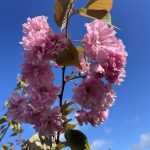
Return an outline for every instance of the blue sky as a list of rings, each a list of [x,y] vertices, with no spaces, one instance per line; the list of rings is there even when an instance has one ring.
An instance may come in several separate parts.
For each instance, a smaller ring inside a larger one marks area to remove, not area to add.
[[[83,127],[82,130],[87,136],[90,142],[93,146],[93,150],[106,150],[107,146],[111,145],[112,150],[150,150],[150,121],[149,117],[150,111],[150,78],[150,49],[149,51],[150,43],[150,19],[149,12],[150,0],[114,0],[114,6],[111,13],[113,25],[118,26],[121,30],[118,31],[118,37],[124,40],[124,42],[129,55],[126,69],[127,73],[127,77],[121,86],[115,87],[117,95],[117,99],[114,106],[111,108],[109,118],[104,124],[96,128],[93,128],[89,126]],[[45,15],[49,17],[49,22],[51,26],[55,31],[60,31],[54,22],[53,15],[53,0],[1,0],[0,9],[0,75],[0,111],[4,102],[11,94],[16,84],[16,77],[20,70],[20,65],[24,59],[21,57],[22,48],[19,44],[22,37],[22,25],[26,20],[27,17],[33,17],[41,15]],[[71,38],[74,39],[81,39],[85,33],[84,22],[90,22],[90,20],[75,15],[71,20],[70,26]],[[76,0],[77,4],[77,9],[87,2],[87,0]],[[32,129],[31,127],[26,127],[25,134],[26,137],[30,137]],[[69,99],[71,96],[66,88],[65,97]],[[1,116],[3,113],[1,110],[0,112]]]

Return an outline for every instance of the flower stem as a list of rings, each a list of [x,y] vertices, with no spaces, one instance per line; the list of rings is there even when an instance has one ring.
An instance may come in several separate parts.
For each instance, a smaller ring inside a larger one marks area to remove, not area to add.
[[[63,102],[63,98],[66,81],[65,83],[65,72],[66,68],[64,65],[62,68],[62,87],[60,95],[58,95],[60,102],[59,100],[59,105],[61,109],[61,107]],[[71,16],[69,13],[67,17],[66,28],[65,33],[66,31],[66,38],[68,38],[69,37],[68,32],[69,21],[70,19],[74,14],[72,12]],[[60,132],[60,130],[57,134],[56,144],[60,143],[59,142]],[[69,8],[72,9],[72,7],[75,2],[75,0],[73,0],[72,4],[70,5],[73,5]],[[70,9],[69,11],[71,11]],[[71,4],[71,1],[70,2]]]
[[[66,66],[62,67],[62,87],[60,95],[58,95],[59,99],[59,104],[60,108],[61,108],[63,100],[64,91],[66,82],[65,81],[65,73],[66,67],[64,67]],[[60,131],[59,131],[57,135],[56,143],[58,144],[59,143]]]
[[[65,65],[62,69],[62,88],[61,92],[59,96],[60,102],[59,106],[61,107],[62,105],[63,97],[65,85],[66,81],[65,83],[65,72],[66,68]]]

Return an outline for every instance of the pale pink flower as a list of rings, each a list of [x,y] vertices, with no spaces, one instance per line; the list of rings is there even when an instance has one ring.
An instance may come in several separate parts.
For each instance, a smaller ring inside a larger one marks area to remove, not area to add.
[[[48,64],[33,65],[33,64],[24,63],[23,65],[22,72],[22,78],[30,85],[28,86],[38,87],[42,87],[46,86],[50,87],[52,84],[54,79],[54,75],[52,71],[51,66]]]
[[[87,126],[88,122],[89,124],[88,119],[88,112],[84,110],[79,110],[81,111],[77,111],[77,114],[75,116],[80,126],[84,125],[83,124],[84,122]]]
[[[108,117],[108,110],[104,111],[97,111],[93,110],[89,112],[84,110],[81,110],[80,112],[79,110],[75,116],[78,121],[79,125],[81,125],[82,127],[83,123],[87,124],[89,123],[93,126],[95,126],[103,123]]]
[[[44,62],[46,61],[55,60],[56,56],[59,52],[65,50],[63,49],[68,49],[69,45],[69,43],[65,33],[61,33],[58,35],[54,33],[54,32],[49,26],[47,22],[47,17],[41,16],[30,19],[31,18],[29,18],[26,24],[23,25],[23,30],[25,34],[22,39],[21,45],[22,43],[24,48],[25,49],[24,54],[26,61],[31,63],[31,62],[35,64]]]
[[[92,110],[94,108],[96,110],[104,111],[110,107],[113,103],[115,99],[115,94],[110,85],[105,85],[101,80],[94,77],[86,77],[88,78],[84,79],[82,83],[74,88],[73,91],[74,95],[73,96],[74,101],[81,105],[82,108],[88,109]]]
[[[89,72],[89,68],[90,64],[86,59],[84,52],[80,52],[78,53],[79,59],[79,60],[81,68],[77,68],[76,66],[76,68],[80,73],[84,74],[88,74]]]
[[[90,74],[96,77],[96,78],[100,78],[104,76],[104,72],[105,72],[103,68],[100,64],[95,62],[96,63],[91,63],[90,68]]]
[[[28,95],[27,97],[19,96],[20,95],[16,92],[15,92],[9,101],[9,107],[7,113],[8,117],[15,121],[19,123],[28,123],[34,125],[35,129],[42,135],[48,136],[53,135],[54,135],[59,131],[62,129],[62,123],[63,121],[62,116],[58,107],[53,108],[52,109],[50,105],[45,105],[41,103],[38,103],[38,99],[36,102],[36,99],[29,100],[29,99]],[[42,98],[41,101],[42,103]],[[34,105],[33,103],[34,101]]]
[[[65,35],[66,34],[62,33],[59,35],[57,35],[53,33],[50,33],[53,31],[49,30],[42,30],[38,31],[30,31],[28,35],[23,37],[22,42],[23,45],[25,49],[24,54],[26,61],[36,63],[40,63],[44,61],[56,60],[55,59],[57,54],[61,51],[68,49],[69,45],[68,40]]]
[[[108,49],[113,50],[115,45],[116,39],[115,35],[116,33],[111,26],[111,29],[106,23],[101,20],[95,20],[90,23],[86,23],[85,25],[87,30],[87,32],[83,39],[84,45],[85,43],[85,50],[88,56],[92,59],[98,59],[98,56],[101,50],[104,49]]]
[[[40,16],[33,18],[29,18],[27,19],[27,23],[23,24],[23,29],[24,33],[28,34],[30,31],[40,31],[42,29],[49,30],[49,26],[47,21],[48,19],[48,17],[44,16]]]
[[[116,43],[116,49],[114,51],[106,50],[102,50],[101,54],[98,56],[100,57],[99,61],[103,68],[104,68],[105,72],[105,76],[107,80],[111,83],[113,83],[120,84],[123,80],[123,79],[126,75],[125,69],[126,63],[127,52],[126,52],[123,44],[121,40],[117,40]]]
[[[29,121],[31,118],[32,113],[32,109],[30,109],[30,105],[27,103],[26,98],[25,96],[21,96],[18,94],[19,93],[15,91],[10,99],[8,103],[9,105],[9,109],[8,107],[7,113],[8,117],[9,117],[13,120],[20,123],[24,122],[25,123],[29,122]]]
[[[61,131],[63,127],[62,126],[63,121],[62,120],[62,116],[60,112],[60,109],[57,107],[56,107],[52,109],[49,107],[44,108],[41,112],[40,110],[40,114],[36,115],[39,117],[37,118],[35,118],[35,121],[33,116],[34,124],[34,128],[42,135],[49,136],[53,136],[57,134],[57,132]]]
[[[87,30],[87,34],[84,36],[83,41],[85,45],[85,51],[86,55],[91,62],[97,62],[101,66],[104,71],[103,70],[103,74],[110,83],[115,83],[120,84],[123,79],[125,76],[125,69],[127,53],[125,50],[125,48],[121,40],[118,40],[115,35],[116,34],[115,30],[111,27],[110,27],[105,23],[101,20],[95,20],[91,23],[87,23],[86,26]]]
[[[27,87],[26,91],[27,91],[29,99],[27,100],[30,101],[30,104],[35,107],[38,108],[39,106],[43,106],[48,105],[46,106],[52,105],[55,101],[60,91],[60,87],[52,85],[49,87],[37,87],[36,89],[29,86],[30,87]]]
[[[45,47],[47,43],[47,41],[49,37],[49,30],[43,30],[43,29],[39,31],[32,31],[27,34],[29,35],[24,36],[22,39],[22,43],[26,51],[27,50],[32,50],[45,48]]]

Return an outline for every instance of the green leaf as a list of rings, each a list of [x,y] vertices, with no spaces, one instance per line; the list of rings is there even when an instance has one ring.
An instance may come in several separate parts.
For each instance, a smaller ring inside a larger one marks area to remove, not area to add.
[[[18,123],[13,121],[9,121],[11,122],[9,123],[10,127],[13,131],[13,132],[10,136],[10,137],[18,135],[23,132],[23,129],[21,128],[21,124]]]
[[[19,134],[20,133],[22,133],[23,129],[22,131],[21,124],[13,121],[10,121],[10,128],[15,132]]]
[[[78,10],[77,12],[79,15],[93,19],[101,19],[105,18],[111,9],[112,8],[113,0],[90,0],[86,5],[85,7]]]
[[[18,135],[18,133],[17,132],[13,132],[10,136],[11,137]]]
[[[68,115],[75,110],[77,109],[75,108],[69,108],[65,109],[62,113],[65,117],[66,116]]]
[[[0,132],[0,135],[2,135],[7,131],[7,128],[3,128]],[[0,137],[1,140],[1,136]]]
[[[69,130],[66,131],[65,135],[66,141],[67,139],[68,144],[71,148],[71,150],[90,150],[90,146],[86,137],[81,131],[69,129]]]
[[[7,125],[4,125],[0,126],[0,131],[4,129],[6,126]]]
[[[6,122],[7,122],[7,116],[5,115],[1,117],[0,120],[0,124],[2,124]]]
[[[9,100],[6,100],[4,104],[3,109],[5,109],[8,105],[9,104]]]
[[[59,66],[71,66],[80,67],[79,59],[78,52],[78,51],[70,41],[70,44],[69,49],[64,50],[59,53],[57,57],[57,60],[56,61]]]
[[[105,10],[109,12],[112,8],[113,0],[91,0],[86,4],[85,8],[87,9],[94,10]]]
[[[27,141],[22,145],[22,150],[55,150],[57,149],[57,145],[51,140],[53,139],[47,138],[43,136],[42,137],[37,134],[36,134],[34,135]]]
[[[70,16],[72,12],[72,9],[74,4],[74,0],[55,0],[54,16],[55,20],[55,21],[60,28],[62,29],[66,27],[67,21]]]
[[[62,111],[66,109],[75,102],[70,101],[72,102],[69,102],[65,101],[63,105],[62,104],[61,109]]]
[[[13,150],[11,148],[13,145],[13,143],[9,142],[7,143],[2,145],[2,150]]]
[[[67,124],[67,129],[72,129],[76,128],[76,124]]]
[[[84,8],[82,8],[77,11],[79,15],[89,18],[94,19],[102,19],[107,13],[107,11],[105,10],[92,10]]]
[[[110,25],[112,24],[111,17],[110,13],[107,13],[103,18],[102,20],[106,23]]]
[[[57,144],[58,149],[62,149],[68,146],[68,143],[66,142],[61,142]]]
[[[76,46],[77,51],[79,52],[83,52],[84,50],[84,48],[80,46]]]

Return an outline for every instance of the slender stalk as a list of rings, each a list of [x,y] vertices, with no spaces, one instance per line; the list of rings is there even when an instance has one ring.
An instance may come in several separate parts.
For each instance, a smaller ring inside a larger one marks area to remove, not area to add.
[[[75,79],[84,78],[87,76],[75,75],[77,76],[74,76],[68,80],[64,82],[66,82],[66,83]]]
[[[60,95],[58,95],[59,99],[59,104],[60,108],[61,108],[63,100],[64,91],[66,82],[65,81],[65,72],[66,68],[65,65],[62,69],[62,87]],[[59,142],[60,132],[58,132],[56,141],[57,145]]]
[[[4,133],[3,134],[0,138],[0,142],[1,142],[7,132],[8,129],[10,125],[9,122],[6,128]]]
[[[60,95],[58,95],[60,102],[59,100],[59,105],[61,109],[61,107],[63,102],[63,98],[66,81],[65,83],[65,72],[66,68],[64,65],[62,68],[62,87]],[[66,31],[65,29],[66,34],[66,38],[68,38],[68,31],[69,21],[73,14],[72,12],[71,16],[69,13],[67,17],[66,28],[65,27]],[[56,144],[60,143],[59,142],[60,133],[59,131],[57,135]],[[69,11],[71,11],[72,7],[75,1],[76,0],[73,0],[72,5],[71,3],[72,6],[71,6]]]
[[[65,72],[66,68],[65,65],[62,69],[62,89],[60,95],[58,96],[60,100],[60,104],[59,104],[61,108],[62,105],[63,97],[65,85],[66,81],[65,83]]]

